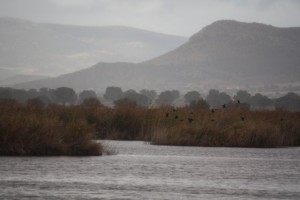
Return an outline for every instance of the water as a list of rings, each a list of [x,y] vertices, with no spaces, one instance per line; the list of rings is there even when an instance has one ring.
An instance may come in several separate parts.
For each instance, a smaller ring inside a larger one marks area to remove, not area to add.
[[[186,147],[154,146],[141,142],[107,141],[106,144],[114,147],[119,151],[118,155],[97,157],[0,157],[0,199],[134,199],[300,199],[300,148],[259,149],[249,148],[216,148]]]

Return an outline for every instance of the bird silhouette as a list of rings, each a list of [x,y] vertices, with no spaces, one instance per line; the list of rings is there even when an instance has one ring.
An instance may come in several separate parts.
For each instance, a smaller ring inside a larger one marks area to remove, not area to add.
[[[188,118],[188,122],[191,123],[193,122],[193,118]]]
[[[226,108],[226,104],[223,104],[222,107],[225,108]]]

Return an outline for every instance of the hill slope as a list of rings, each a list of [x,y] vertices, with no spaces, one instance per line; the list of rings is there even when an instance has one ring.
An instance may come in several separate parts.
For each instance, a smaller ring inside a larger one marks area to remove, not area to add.
[[[0,69],[10,70],[14,74],[29,74],[56,75],[63,74],[86,68],[100,61],[111,62],[123,61],[132,62],[140,62],[155,57],[171,50],[186,42],[186,38],[178,36],[167,35],[134,28],[113,26],[109,27],[90,27],[52,24],[42,24],[24,20],[11,18],[0,18]]]
[[[215,86],[230,87],[249,85],[260,85],[282,83],[287,83],[300,80],[300,28],[279,28],[257,23],[245,23],[225,20],[216,22],[206,27],[191,37],[188,42],[176,49],[170,52],[158,57],[139,64],[121,63],[100,63],[88,69],[69,74],[45,81],[33,82],[26,84],[26,88],[41,86],[51,87],[64,86],[72,87],[78,90],[89,88],[93,88],[98,90],[102,90],[111,85],[137,89],[148,88],[159,90],[177,88],[175,89],[186,90],[204,88],[214,88]]]

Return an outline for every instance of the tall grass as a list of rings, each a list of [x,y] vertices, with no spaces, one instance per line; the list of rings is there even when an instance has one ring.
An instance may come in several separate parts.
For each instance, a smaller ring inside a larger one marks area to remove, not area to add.
[[[130,108],[126,109],[122,108],[101,108],[92,112],[85,110],[85,118],[94,126],[99,138],[104,139],[135,140],[142,140],[150,142],[157,145],[175,145],[198,146],[217,146],[240,147],[269,147],[300,146],[300,113],[294,113],[275,111],[257,111],[255,112],[243,109],[234,108],[230,109],[220,109],[213,113],[208,110],[193,110],[186,108],[173,109],[172,107],[162,107],[153,109],[137,108]]]
[[[236,108],[228,109],[220,109],[214,112],[207,110],[184,108],[173,109],[172,107],[165,107],[149,109],[143,108],[109,108],[101,106],[61,106],[53,105],[46,107],[25,106],[14,103],[0,103],[0,155],[99,155],[108,151],[99,143],[95,142],[96,139],[141,140],[148,141],[152,144],[159,145],[211,146],[244,147],[273,147],[300,146],[300,113],[293,113],[277,111],[251,111]]]
[[[51,108],[40,108],[18,105],[9,105],[0,105],[0,155],[82,155],[101,155],[104,147],[99,143],[95,142],[92,127],[84,120],[78,117],[70,117],[67,119],[65,115],[70,113],[72,109],[62,108],[57,109]]]
[[[227,110],[223,110],[213,113],[206,111],[196,111],[193,117],[193,122],[189,123],[185,122],[179,122],[170,126],[167,124],[163,124],[151,133],[151,144],[166,145],[178,145],[201,146],[215,146],[238,147],[273,147],[296,146],[300,146],[300,113],[287,113],[275,111],[265,111],[255,112],[231,109]]]

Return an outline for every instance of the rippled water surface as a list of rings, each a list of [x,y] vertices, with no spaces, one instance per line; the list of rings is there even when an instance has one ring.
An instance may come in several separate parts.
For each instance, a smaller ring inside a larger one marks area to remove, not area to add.
[[[154,146],[141,142],[105,141],[107,145],[112,146],[119,151],[118,155],[97,157],[0,157],[0,199],[300,199],[300,148],[259,149],[249,148],[216,148],[186,147]]]

